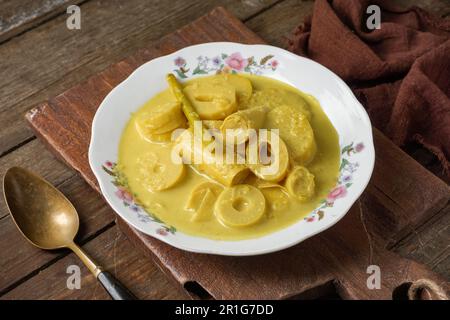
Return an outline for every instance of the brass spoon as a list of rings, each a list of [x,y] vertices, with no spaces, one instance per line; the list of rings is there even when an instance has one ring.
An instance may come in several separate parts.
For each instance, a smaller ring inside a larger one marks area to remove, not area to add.
[[[136,297],[108,272],[104,271],[79,247],[75,244],[73,240],[78,231],[79,225],[79,218],[76,210],[71,203],[63,194],[44,179],[22,168],[14,167],[8,169],[4,177],[3,183],[4,197],[14,222],[24,237],[34,245],[42,249],[49,250],[64,248],[69,248],[76,254],[100,282],[114,300],[125,300],[136,299]]]

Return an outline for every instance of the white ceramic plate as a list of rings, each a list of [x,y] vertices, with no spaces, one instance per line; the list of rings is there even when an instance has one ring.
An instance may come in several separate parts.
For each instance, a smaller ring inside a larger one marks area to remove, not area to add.
[[[335,74],[320,64],[276,47],[265,45],[246,45],[235,43],[220,42],[202,44],[188,47],[169,55],[152,60],[141,66],[108,94],[99,107],[93,121],[91,141],[89,151],[89,163],[99,183],[103,195],[114,210],[126,221],[140,231],[178,248],[195,252],[225,255],[254,255],[272,252],[292,246],[332,226],[344,216],[366,187],[372,174],[375,159],[371,124],[367,114],[345,83]],[[314,96],[319,102],[339,134],[339,142],[342,151],[340,177],[337,185],[316,209],[303,219],[284,229],[259,238],[237,241],[220,241],[188,235],[167,225],[135,203],[133,198],[117,180],[113,168],[117,159],[119,142],[123,130],[130,117],[131,112],[135,111],[154,95],[166,88],[165,74],[175,72],[180,80],[216,73],[219,69],[224,72],[241,72],[259,74],[280,80]]]

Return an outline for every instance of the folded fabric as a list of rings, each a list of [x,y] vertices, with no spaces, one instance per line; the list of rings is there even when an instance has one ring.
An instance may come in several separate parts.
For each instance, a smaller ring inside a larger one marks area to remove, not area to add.
[[[308,57],[328,67],[348,83],[357,97],[367,110],[374,126],[381,130],[397,144],[403,146],[410,141],[417,141],[436,155],[440,160],[447,175],[450,174],[450,19],[436,17],[417,7],[404,10],[395,6],[388,0],[316,0],[312,16],[296,29],[289,43],[289,49],[296,54]],[[366,13],[368,5],[379,5],[381,21],[379,29],[368,30],[366,22],[370,14]]]

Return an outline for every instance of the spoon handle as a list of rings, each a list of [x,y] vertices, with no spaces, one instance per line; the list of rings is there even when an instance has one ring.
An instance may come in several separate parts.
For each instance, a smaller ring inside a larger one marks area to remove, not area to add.
[[[102,271],[98,274],[97,278],[105,289],[109,294],[113,300],[137,300],[136,296],[132,293],[110,273],[106,271]]]
[[[103,271],[101,267],[96,263],[78,246],[72,242],[68,246],[82,261],[86,266],[93,274],[99,281],[111,297],[112,299],[117,300],[137,300],[136,296],[135,296],[122,284],[111,274],[107,271]]]

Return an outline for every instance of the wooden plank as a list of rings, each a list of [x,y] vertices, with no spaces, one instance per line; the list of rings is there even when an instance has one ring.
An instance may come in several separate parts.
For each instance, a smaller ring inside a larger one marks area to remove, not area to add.
[[[125,225],[124,229],[131,238],[152,253],[160,263],[181,283],[197,282],[216,298],[285,298],[323,286],[335,279],[340,282],[340,293],[347,298],[387,298],[391,296],[392,290],[403,282],[425,277],[444,283],[440,278],[419,264],[403,259],[384,249],[387,240],[396,239],[397,235],[434,214],[445,206],[450,196],[447,185],[435,177],[395,146],[378,131],[374,130],[377,163],[371,185],[367,192],[370,196],[362,200],[362,210],[355,206],[342,222],[325,233],[288,250],[261,257],[243,258],[223,257],[192,254],[172,248],[150,237],[146,237]],[[33,110],[28,116],[30,123],[55,152],[61,156],[98,190],[97,185],[87,163],[86,152],[90,136],[84,132],[89,126],[96,107],[108,90],[120,81],[137,66],[154,56],[167,53],[190,44],[206,41],[238,39],[250,43],[260,43],[261,39],[244,28],[242,24],[223,9],[218,9],[209,15],[183,28],[149,48],[140,51],[135,55],[97,75]],[[385,280],[382,290],[368,290],[365,284],[367,266],[374,261],[390,276]],[[215,270],[206,273],[200,270]],[[252,270],[251,278],[247,273]],[[245,286],[240,285],[245,279]],[[276,274],[284,275],[276,278]],[[420,186],[414,189],[410,186]],[[194,260],[196,267],[192,267]]]
[[[287,39],[291,34],[295,27],[303,22],[306,16],[311,15],[314,3],[313,1],[307,1],[287,0],[273,6],[271,9],[260,14],[246,22],[246,26],[259,35],[266,41],[271,44],[280,47],[285,48],[287,43]]]
[[[121,0],[92,0],[81,5],[82,19],[81,30],[67,30],[66,25],[66,15],[62,15],[26,33],[14,38],[0,46],[0,130],[0,155],[31,137],[32,133],[23,122],[23,113],[38,103],[62,92],[102,70],[115,61],[119,61],[149,43],[195,19],[221,3],[242,20],[273,4],[277,0],[252,0],[244,1],[232,0],[222,1],[218,0],[208,1],[195,0],[157,1],[128,0],[125,6]]]
[[[0,1],[0,43],[1,43],[25,31],[30,29],[39,24],[56,16],[61,13],[66,12],[67,6],[78,4],[84,0],[22,0],[20,1]]]
[[[446,206],[450,198],[450,188],[443,182],[398,148],[394,148],[392,142],[383,135],[376,129],[374,129],[376,150],[376,158],[374,172],[365,196],[370,205],[375,207],[384,206],[384,210],[380,210],[367,222],[374,227],[373,232],[379,235],[384,235],[380,238],[385,246],[392,246],[407,234],[415,227],[422,224],[429,218]]]
[[[413,259],[428,266],[434,271],[440,274],[450,280],[450,259],[449,261],[450,253],[449,247],[450,235],[450,205],[448,205],[435,217],[432,218],[409,234],[409,236],[401,240],[395,248],[395,252],[399,253],[408,258]]]
[[[135,249],[115,225],[82,247],[97,261],[97,262],[114,275],[126,286],[141,299],[185,299],[189,297],[182,291],[180,287],[169,281],[165,275],[139,251]],[[109,299],[108,295],[94,277],[74,254],[71,253],[49,266],[44,268],[35,276],[28,281],[15,288],[0,298],[1,300],[15,299]],[[66,283],[68,277],[67,268],[72,265],[79,266],[81,271],[81,289],[69,290]]]

